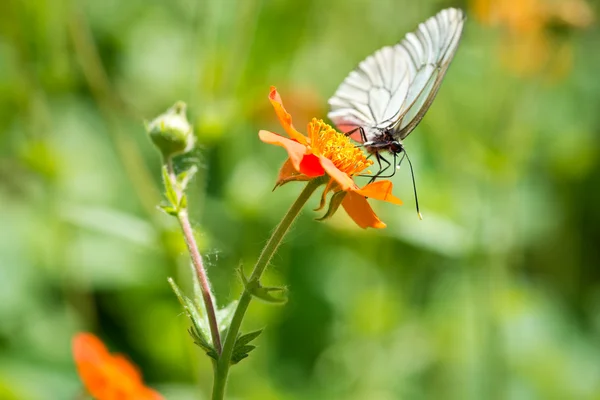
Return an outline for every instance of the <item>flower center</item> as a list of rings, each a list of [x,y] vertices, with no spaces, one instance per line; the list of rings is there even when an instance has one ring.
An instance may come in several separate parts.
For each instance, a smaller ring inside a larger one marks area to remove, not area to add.
[[[321,155],[332,161],[339,170],[351,176],[358,173],[373,164],[373,161],[367,159],[361,149],[355,146],[347,136],[338,132],[329,125],[320,120],[313,118],[308,125],[308,132],[310,139],[310,147],[315,154]]]

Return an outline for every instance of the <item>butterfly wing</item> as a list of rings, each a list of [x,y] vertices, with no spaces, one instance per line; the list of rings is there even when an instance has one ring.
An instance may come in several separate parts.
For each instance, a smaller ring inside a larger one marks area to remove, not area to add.
[[[377,130],[393,126],[395,135],[401,139],[407,136],[422,118],[433,100],[458,44],[464,20],[464,13],[456,9],[446,9],[419,25],[417,31],[409,34],[397,45],[384,47],[362,61],[340,85],[334,95],[329,100],[331,110],[328,115],[340,130],[348,132],[359,127],[365,128],[368,140],[373,140]],[[352,138],[359,139],[355,133]]]
[[[334,95],[329,99],[330,111],[328,116],[341,131],[347,132],[360,127],[366,128],[364,132],[372,132],[371,128],[377,128],[386,126],[396,119],[409,90],[411,75],[415,74],[416,70],[411,71],[411,65],[407,61],[407,54],[397,52],[392,46],[387,46],[368,57],[357,66],[340,85]],[[367,137],[367,141],[373,139]]]
[[[461,10],[451,8],[443,10],[420,25],[414,33],[407,34],[404,40],[395,46],[398,51],[404,51],[409,54],[409,59],[417,71],[415,78],[411,82],[410,88],[404,104],[401,116],[394,125],[395,136],[402,140],[409,135],[422,119],[434,100],[443,79],[456,51],[462,32],[465,16]]]

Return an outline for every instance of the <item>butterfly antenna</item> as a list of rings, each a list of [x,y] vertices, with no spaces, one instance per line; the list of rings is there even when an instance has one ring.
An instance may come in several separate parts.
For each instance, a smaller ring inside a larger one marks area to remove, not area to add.
[[[406,152],[407,151],[404,151],[404,155],[406,156],[407,161],[408,161],[411,173],[412,180],[415,199],[416,206],[416,210],[419,218],[421,220],[423,219],[419,207],[418,197],[417,192],[415,178],[411,161],[409,157]]]

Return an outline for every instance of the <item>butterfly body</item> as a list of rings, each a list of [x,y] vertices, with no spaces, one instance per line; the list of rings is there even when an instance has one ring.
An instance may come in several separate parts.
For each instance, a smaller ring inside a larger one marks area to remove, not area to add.
[[[365,131],[365,137],[367,138],[371,137],[371,140],[367,140],[363,141],[363,145],[368,152],[372,154],[382,151],[387,151],[394,154],[398,154],[402,152],[404,148],[401,140],[397,140],[394,134],[394,130],[389,128],[382,129],[376,128],[372,128],[369,132]]]

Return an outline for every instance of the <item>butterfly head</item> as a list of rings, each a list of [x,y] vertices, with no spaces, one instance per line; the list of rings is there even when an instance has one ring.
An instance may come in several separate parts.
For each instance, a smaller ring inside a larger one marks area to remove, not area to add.
[[[382,141],[386,143],[385,148],[392,153],[397,154],[401,153],[404,149],[402,142],[398,140],[395,136],[395,129],[391,126],[382,130],[381,135]]]
[[[399,142],[395,140],[389,143],[389,148],[388,146],[389,151],[393,153],[398,154],[404,151],[404,147],[403,147],[402,143]]]

